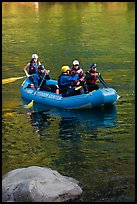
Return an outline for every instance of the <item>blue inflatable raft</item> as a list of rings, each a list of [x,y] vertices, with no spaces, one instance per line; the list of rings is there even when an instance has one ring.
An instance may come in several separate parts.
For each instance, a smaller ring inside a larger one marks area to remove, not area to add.
[[[116,91],[112,88],[99,88],[98,90],[90,92],[91,93],[85,94],[84,94],[66,97],[62,97],[62,96],[63,95],[45,91],[38,91],[32,88],[25,88],[29,85],[28,84],[32,83],[28,77],[22,84],[20,88],[22,97],[27,100],[29,101],[34,100],[34,102],[38,103],[43,104],[46,106],[49,106],[57,108],[68,109],[81,109],[92,108],[109,104],[113,104],[117,101],[118,97],[118,95]],[[52,84],[56,85],[58,81],[54,80],[47,80],[47,84]]]

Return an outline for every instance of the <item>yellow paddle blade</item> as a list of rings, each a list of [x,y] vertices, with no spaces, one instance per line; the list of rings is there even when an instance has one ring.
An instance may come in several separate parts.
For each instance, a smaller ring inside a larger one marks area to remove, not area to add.
[[[74,89],[77,90],[78,90],[82,88],[82,86],[79,86]]]
[[[5,84],[13,82],[19,79],[23,78],[25,77],[11,77],[13,78],[2,79],[2,84]]]
[[[27,109],[32,107],[33,105],[34,100],[32,100],[29,104],[24,106],[24,108],[26,108]]]

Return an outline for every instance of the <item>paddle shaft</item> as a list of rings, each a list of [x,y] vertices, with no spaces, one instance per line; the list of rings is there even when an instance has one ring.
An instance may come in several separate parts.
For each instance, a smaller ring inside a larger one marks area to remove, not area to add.
[[[101,76],[98,75],[98,78],[103,85],[107,88],[110,88],[108,86]]]
[[[39,90],[46,76],[46,73],[45,73],[39,86],[38,88]]]
[[[35,95],[36,95],[40,88],[45,78],[46,74],[44,74],[44,75],[41,82],[39,86],[34,94]]]
[[[5,84],[15,82],[17,80],[28,77],[26,76],[22,76],[20,77],[14,77],[3,79],[2,80],[2,84]],[[29,76],[31,76],[35,75],[33,74],[31,75]]]
[[[3,79],[2,80],[2,84],[5,84],[15,82],[17,80],[28,77],[28,76],[23,76],[19,77],[14,77]],[[35,75],[33,74],[31,76],[30,74],[29,77]],[[47,70],[47,72],[50,72],[50,70]]]
[[[109,88],[105,81],[104,80],[101,76],[98,76],[98,78],[101,82],[106,88]],[[120,97],[121,96],[117,94],[117,101]]]

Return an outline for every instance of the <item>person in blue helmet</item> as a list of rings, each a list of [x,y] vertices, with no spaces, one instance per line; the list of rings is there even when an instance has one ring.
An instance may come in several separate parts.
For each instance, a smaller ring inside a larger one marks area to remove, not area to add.
[[[98,80],[98,75],[99,73],[97,71],[97,67],[96,69],[97,65],[96,63],[91,63],[90,66],[90,70],[86,71],[85,75],[85,79],[87,87],[88,87],[88,91],[90,92],[94,90],[98,90],[99,89],[99,85],[97,83],[96,85],[97,78]]]
[[[62,66],[61,70],[62,72],[58,79],[59,93],[62,94],[63,98],[64,97],[70,96],[77,95],[81,94],[81,90],[82,86],[79,86],[79,80],[78,82],[79,77],[78,73],[77,73],[70,75],[70,67],[68,66]],[[79,89],[76,89],[77,88]]]

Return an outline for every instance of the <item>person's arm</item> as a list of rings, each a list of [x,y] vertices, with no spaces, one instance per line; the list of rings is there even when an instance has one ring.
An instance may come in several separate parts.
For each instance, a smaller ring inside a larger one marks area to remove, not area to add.
[[[63,76],[61,79],[61,84],[64,85],[70,84],[74,82],[76,82],[76,84],[79,76],[80,75],[76,74],[73,76]]]
[[[30,76],[27,71],[26,69],[30,66],[30,63],[29,63],[24,67],[24,71],[27,77],[29,77]]]
[[[49,80],[51,79],[51,77],[49,73],[50,71],[45,69],[46,79]]]
[[[77,72],[74,76],[68,76],[67,79],[68,82],[73,82],[78,80],[79,78],[79,76]]]

